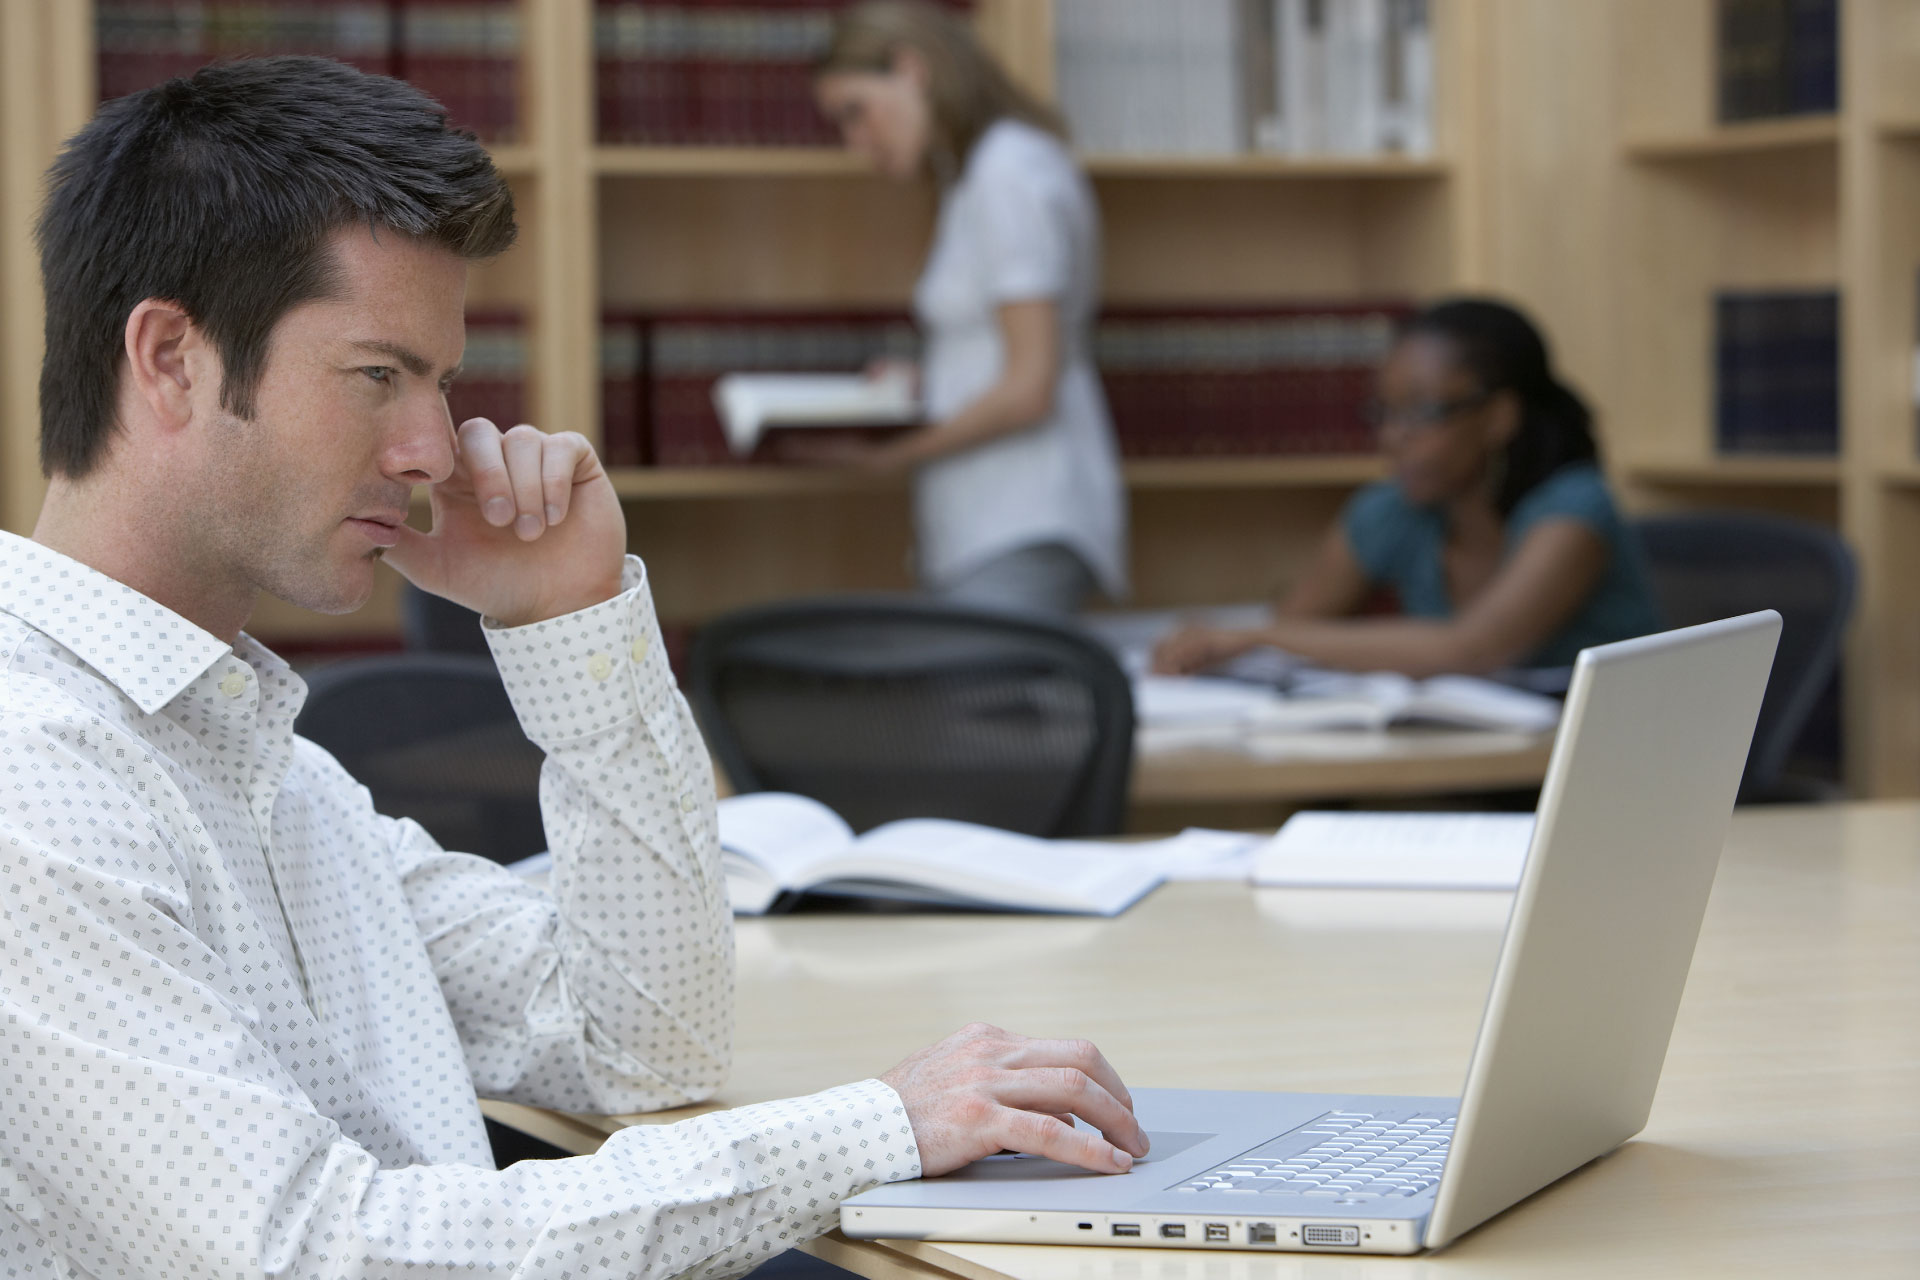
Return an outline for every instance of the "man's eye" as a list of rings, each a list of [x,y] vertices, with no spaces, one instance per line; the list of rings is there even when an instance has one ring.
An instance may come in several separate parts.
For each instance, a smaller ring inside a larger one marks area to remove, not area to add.
[[[372,381],[383,384],[391,382],[396,372],[390,367],[380,366],[363,367],[361,371]]]

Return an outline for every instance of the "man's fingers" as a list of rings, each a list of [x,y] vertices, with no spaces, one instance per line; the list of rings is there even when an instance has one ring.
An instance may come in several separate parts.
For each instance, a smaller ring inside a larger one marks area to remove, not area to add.
[[[591,452],[584,438],[574,433],[560,433],[547,438],[541,461],[541,485],[543,494],[545,522],[550,526],[558,524],[565,518],[570,505],[573,489],[585,456]]]
[[[502,447],[515,510],[514,526],[515,534],[525,542],[540,536],[546,526],[543,474],[544,433],[529,425],[521,424],[508,431],[502,439]]]
[[[1094,1080],[1123,1105],[1130,1109],[1132,1105],[1131,1095],[1117,1073],[1093,1043],[1084,1039],[1029,1039],[1008,1057],[1007,1064],[1014,1067],[1060,1066],[1074,1068]]]
[[[463,421],[458,431],[460,458],[474,490],[475,500],[486,522],[496,527],[504,527],[514,523],[515,503],[502,448],[502,436],[492,422],[482,417]]]
[[[1109,1142],[1139,1157],[1148,1153],[1147,1139],[1130,1107],[1118,1100],[1108,1089],[1083,1072],[1071,1067],[1042,1067],[1013,1072],[1005,1085],[994,1090],[998,1102],[1042,1114],[1069,1112],[1099,1130]]]
[[[996,1115],[996,1139],[1002,1149],[1035,1155],[1096,1172],[1125,1172],[1133,1166],[1133,1156],[1090,1130],[1077,1128],[1052,1116],[1033,1111],[1004,1108]]]

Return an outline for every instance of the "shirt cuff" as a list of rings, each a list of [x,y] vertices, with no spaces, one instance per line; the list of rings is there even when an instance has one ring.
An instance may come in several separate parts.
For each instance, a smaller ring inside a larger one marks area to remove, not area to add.
[[[482,627],[520,722],[529,739],[543,746],[603,733],[670,701],[675,691],[642,561],[629,554],[623,568],[621,593],[599,604],[536,623],[507,628],[485,618]]]

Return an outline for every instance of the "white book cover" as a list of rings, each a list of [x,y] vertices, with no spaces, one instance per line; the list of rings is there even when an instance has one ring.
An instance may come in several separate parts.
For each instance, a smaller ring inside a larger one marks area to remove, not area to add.
[[[1158,846],[1046,840],[969,823],[930,818],[897,820],[856,836],[843,819],[817,800],[783,793],[757,793],[726,798],[718,804],[717,819],[730,898],[736,914],[759,915],[778,908],[789,894],[809,893],[1005,910],[1110,916],[1118,914],[1166,879],[1172,862],[1205,864],[1228,855],[1217,843],[1194,842],[1186,851]]]
[[[850,425],[903,426],[918,422],[921,416],[910,371],[891,370],[881,375],[802,373],[731,373],[716,380],[711,394],[730,448],[737,455],[751,454],[769,427],[842,426]]]
[[[1306,812],[1294,814],[1254,856],[1253,878],[1255,885],[1298,888],[1513,890],[1517,886],[1536,821],[1531,813]]]
[[[1280,55],[1280,98],[1288,153],[1297,156],[1317,155],[1327,151],[1324,102],[1326,87],[1326,0],[1277,0],[1276,28]]]
[[[1162,7],[1169,16],[1173,47],[1177,49],[1180,114],[1179,152],[1198,155],[1231,155],[1247,149],[1243,131],[1243,61],[1236,48],[1238,0],[1190,0],[1186,5]]]
[[[1380,113],[1384,34],[1382,0],[1341,0],[1328,4],[1326,90],[1326,112],[1328,151],[1341,155],[1367,155],[1380,150]]]

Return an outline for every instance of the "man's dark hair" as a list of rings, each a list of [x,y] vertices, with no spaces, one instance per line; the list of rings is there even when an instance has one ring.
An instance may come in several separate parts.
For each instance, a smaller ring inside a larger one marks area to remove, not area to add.
[[[510,190],[472,134],[448,127],[443,107],[408,84],[318,57],[269,57],[225,62],[108,103],[68,143],[49,173],[49,192],[37,228],[46,306],[46,347],[40,386],[42,469],[49,475],[83,478],[104,456],[112,432],[126,321],[134,306],[151,297],[176,303],[208,337],[223,363],[222,406],[248,419],[274,326],[293,306],[329,295],[336,270],[326,243],[332,232],[357,224],[423,238],[471,260],[490,257],[509,248],[516,234]]]

